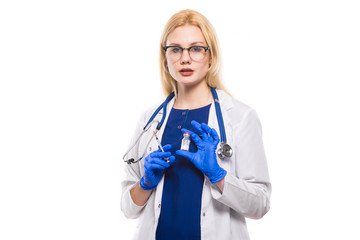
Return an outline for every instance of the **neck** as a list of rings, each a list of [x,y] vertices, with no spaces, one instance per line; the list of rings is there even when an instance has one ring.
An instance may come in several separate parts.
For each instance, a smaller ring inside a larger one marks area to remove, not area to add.
[[[207,82],[203,81],[202,82],[195,86],[185,86],[178,84],[178,90],[177,97],[174,104],[174,108],[181,109],[194,109],[206,106],[212,103],[213,99],[212,94],[210,88],[206,83]]]

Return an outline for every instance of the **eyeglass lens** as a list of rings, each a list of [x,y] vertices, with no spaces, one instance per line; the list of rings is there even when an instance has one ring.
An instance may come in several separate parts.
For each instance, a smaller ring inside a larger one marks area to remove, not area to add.
[[[206,52],[205,48],[197,46],[193,46],[188,49],[188,51],[190,58],[194,61],[199,61],[203,60],[206,54]],[[168,47],[166,52],[168,59],[170,59],[172,61],[176,61],[180,59],[183,53],[183,48],[174,46],[169,46],[171,47]]]

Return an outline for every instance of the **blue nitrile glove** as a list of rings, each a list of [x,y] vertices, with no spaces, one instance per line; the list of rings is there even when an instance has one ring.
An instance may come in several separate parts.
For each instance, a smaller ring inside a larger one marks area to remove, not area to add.
[[[219,166],[217,162],[216,153],[217,146],[220,140],[216,130],[211,128],[204,123],[200,124],[195,121],[190,122],[202,135],[202,139],[196,134],[186,129],[182,129],[182,132],[187,132],[191,134],[191,138],[195,143],[198,150],[194,153],[182,150],[176,151],[176,154],[180,155],[187,158],[201,171],[206,175],[213,184],[219,181],[224,178],[227,173],[224,169]]]
[[[170,144],[163,146],[164,152],[163,152],[159,149],[155,151],[154,151],[147,156],[144,161],[144,176],[141,178],[140,183],[140,187],[144,189],[145,190],[150,190],[155,188],[161,179],[166,170],[175,159],[175,156],[171,156],[171,152],[166,152],[171,149],[171,145]],[[164,158],[168,158],[169,162],[168,164]]]

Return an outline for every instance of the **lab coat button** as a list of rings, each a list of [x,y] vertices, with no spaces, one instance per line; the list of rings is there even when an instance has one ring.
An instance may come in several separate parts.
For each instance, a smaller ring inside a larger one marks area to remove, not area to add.
[[[205,216],[205,212],[203,212],[203,216]]]
[[[152,149],[153,148],[149,147],[149,151],[152,151]]]
[[[161,208],[161,204],[160,205],[159,203],[158,208]]]

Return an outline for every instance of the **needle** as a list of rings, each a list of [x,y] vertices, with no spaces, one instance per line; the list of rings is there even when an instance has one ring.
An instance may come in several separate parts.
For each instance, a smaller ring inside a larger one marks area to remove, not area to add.
[[[153,133],[158,144],[158,145],[162,152],[164,152],[164,151],[158,138],[155,131]],[[167,159],[169,158],[164,158],[164,159],[167,163],[171,162]]]

